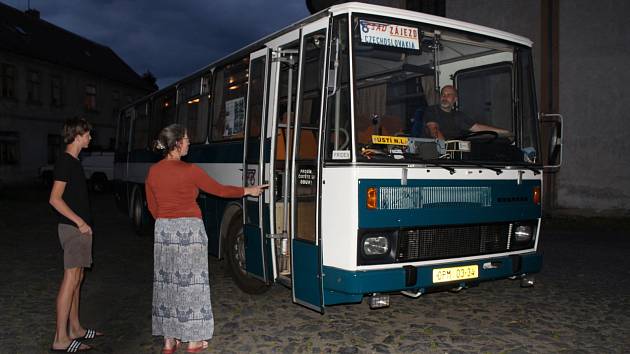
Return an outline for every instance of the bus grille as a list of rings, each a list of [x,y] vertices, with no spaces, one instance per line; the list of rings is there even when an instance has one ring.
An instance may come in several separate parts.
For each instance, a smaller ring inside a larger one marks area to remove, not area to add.
[[[431,208],[471,208],[488,207],[492,206],[491,187],[459,186],[451,186],[413,187],[402,186],[398,187],[379,187],[379,203],[378,208],[383,210],[424,209]]]
[[[509,223],[496,224],[465,226],[438,227],[400,231],[398,241],[396,261],[412,261],[460,257],[503,252],[508,250],[511,229]]]

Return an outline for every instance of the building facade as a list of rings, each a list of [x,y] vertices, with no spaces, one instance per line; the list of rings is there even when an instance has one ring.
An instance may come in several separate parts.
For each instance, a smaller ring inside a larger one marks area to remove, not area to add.
[[[107,149],[113,147],[118,112],[121,107],[155,89],[148,81],[144,80],[109,48],[76,35],[41,19],[37,10],[21,11],[0,3],[0,178],[6,182],[29,179],[37,176],[39,167],[54,162],[64,147],[60,134],[63,121],[69,117],[83,116],[94,126],[92,149]]]

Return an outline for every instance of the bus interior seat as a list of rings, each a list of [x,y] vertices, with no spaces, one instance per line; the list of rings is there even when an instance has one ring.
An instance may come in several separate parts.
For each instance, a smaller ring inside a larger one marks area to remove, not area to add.
[[[316,133],[314,130],[302,129],[300,133],[300,143],[301,147],[299,153],[298,160],[317,160],[317,144]],[[283,161],[285,160],[286,143],[285,134],[285,129],[278,129],[276,144],[276,160]]]

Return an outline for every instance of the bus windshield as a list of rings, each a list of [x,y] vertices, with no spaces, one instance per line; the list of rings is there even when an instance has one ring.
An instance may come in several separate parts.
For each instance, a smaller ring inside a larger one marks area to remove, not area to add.
[[[529,48],[500,41],[484,36],[437,28],[422,24],[381,17],[354,15],[352,19],[352,53],[355,153],[357,162],[408,163],[428,161],[435,163],[462,163],[506,165],[539,164],[536,112],[532,83],[531,52]]]

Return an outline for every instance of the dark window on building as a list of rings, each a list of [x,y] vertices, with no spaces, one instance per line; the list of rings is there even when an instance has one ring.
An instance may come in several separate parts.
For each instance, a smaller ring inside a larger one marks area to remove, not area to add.
[[[19,133],[15,132],[0,132],[0,165],[10,165],[19,163]]]
[[[89,84],[85,86],[85,109],[88,111],[95,111],[96,109],[96,97],[97,93],[96,86],[91,84]]]
[[[7,98],[15,98],[15,66],[8,64],[2,64],[2,69],[1,76],[2,74],[0,85],[1,83],[1,96]]]
[[[35,103],[41,102],[41,74],[37,71],[31,70],[28,72],[27,83],[27,101]]]
[[[57,159],[61,152],[61,136],[57,134],[49,134],[47,138],[47,164],[54,164],[57,160]]]
[[[56,106],[58,107],[63,105],[63,90],[61,77],[57,76],[52,76],[51,79],[51,104],[52,106]]]

